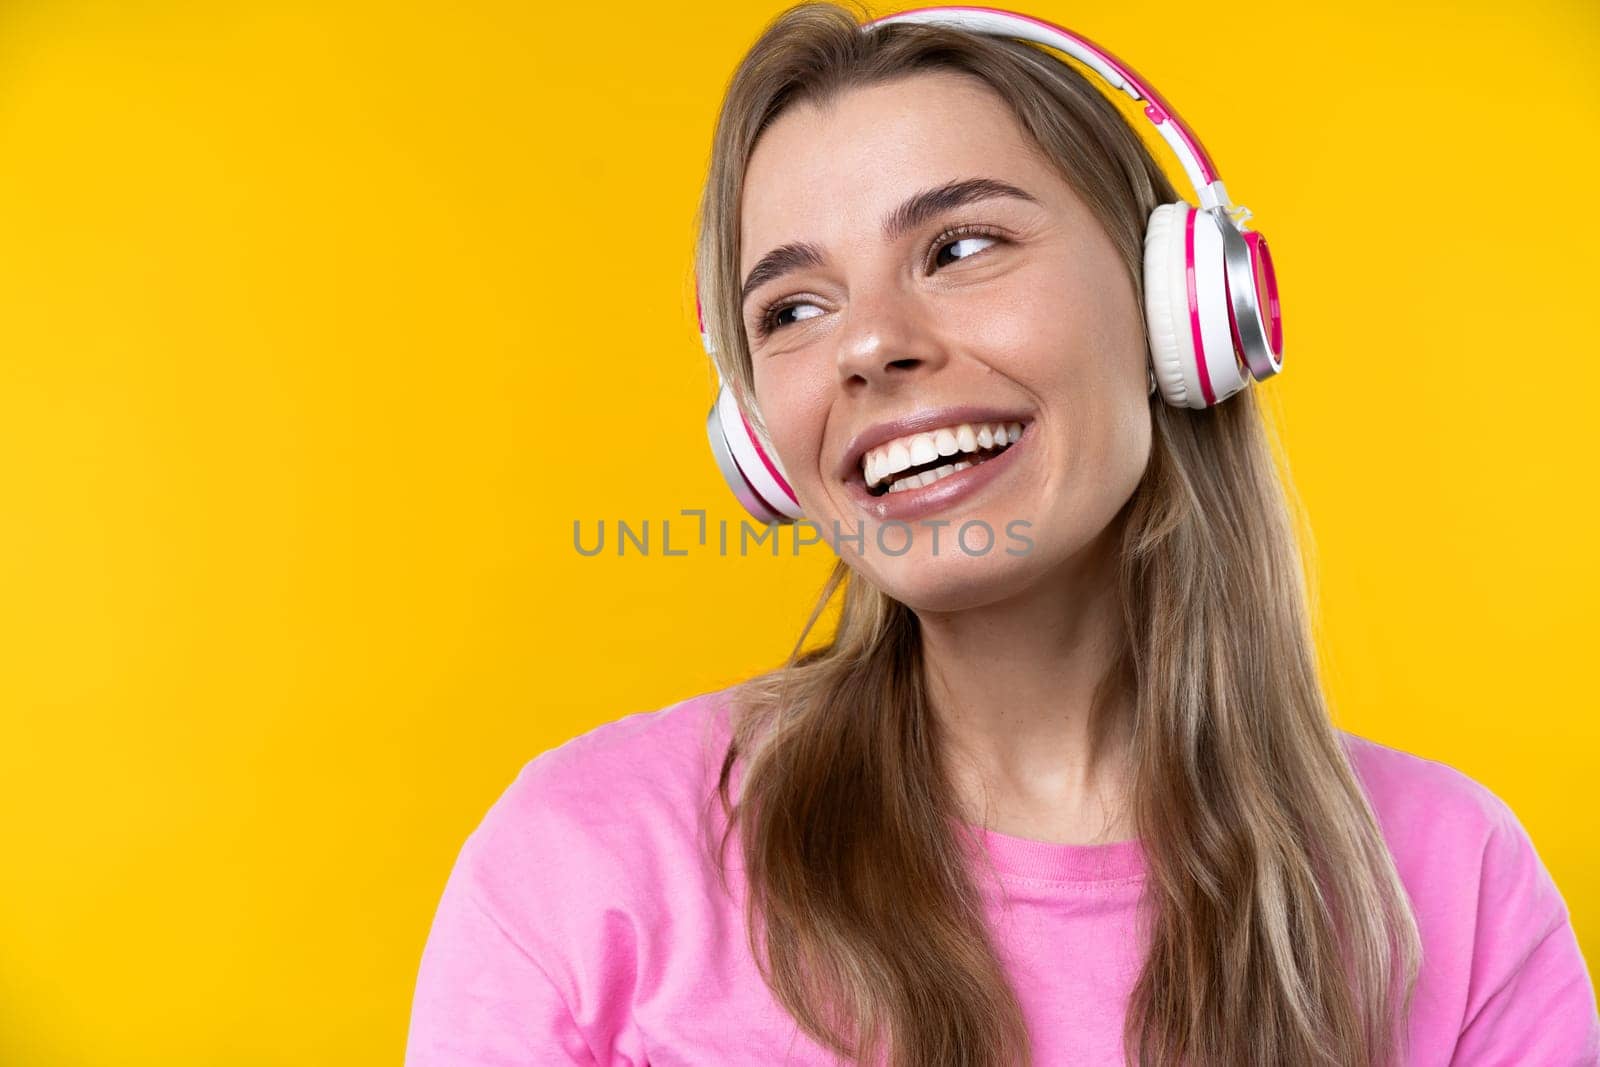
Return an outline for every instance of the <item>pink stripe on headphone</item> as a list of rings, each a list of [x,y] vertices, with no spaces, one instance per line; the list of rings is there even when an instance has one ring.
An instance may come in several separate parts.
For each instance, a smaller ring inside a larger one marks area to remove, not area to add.
[[[782,517],[784,512],[767,500],[735,463],[734,468],[738,474],[741,481],[749,490],[754,497],[773,514]]]
[[[798,505],[797,497],[786,480],[778,471],[761,446],[759,438],[749,423],[741,409],[740,417],[749,438],[759,457],[773,478],[788,497]]]
[[[1191,329],[1195,350],[1195,363],[1203,397],[1208,406],[1216,404],[1214,393],[1209,379],[1203,334],[1199,317],[1195,267],[1194,230],[1197,214],[1192,208],[1186,211],[1185,245],[1186,261],[1186,281]]]

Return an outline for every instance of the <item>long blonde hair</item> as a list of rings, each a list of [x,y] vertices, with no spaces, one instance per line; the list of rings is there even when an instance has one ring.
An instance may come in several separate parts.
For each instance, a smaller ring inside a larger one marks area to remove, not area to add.
[[[1148,955],[1132,993],[1124,1033],[1128,1064],[1375,1066],[1400,1062],[1421,947],[1404,888],[1332,721],[1320,684],[1308,618],[1308,582],[1255,386],[1203,412],[1152,401],[1153,448],[1140,484],[1118,516],[1122,646],[1096,697],[1120,695],[1133,701],[1134,815],[1147,864],[1142,910],[1150,935]],[[917,616],[838,561],[787,662],[733,690],[733,732],[716,790],[729,821],[718,859],[736,825],[742,839],[748,943],[773,994],[817,1042],[862,1065],[996,1067],[1032,1063],[1021,1009],[999,960],[952,816],[959,815],[925,688]],[[860,32],[868,13],[831,3],[801,3],[775,18],[736,69],[720,113],[698,223],[696,278],[719,369],[759,426],[739,301],[739,206],[749,156],[763,129],[785,108],[918,71],[949,70],[980,78],[998,93],[1115,241],[1142,305],[1142,235],[1153,207],[1181,199],[1126,120],[1072,65],[1031,44],[928,25],[893,24]],[[832,640],[802,653],[806,637],[841,586],[844,600]],[[739,802],[730,803],[731,774],[741,757]]]

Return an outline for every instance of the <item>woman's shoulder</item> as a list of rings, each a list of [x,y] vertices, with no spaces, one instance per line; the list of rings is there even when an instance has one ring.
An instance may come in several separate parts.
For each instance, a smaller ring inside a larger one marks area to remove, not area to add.
[[[1508,803],[1485,783],[1442,760],[1431,758],[1345,731],[1339,731],[1352,767],[1365,791],[1402,876],[1411,884],[1426,881],[1451,882],[1463,890],[1473,889],[1482,877],[1507,876],[1540,863],[1526,829]]]
[[[714,786],[726,746],[730,688],[702,692],[655,709],[631,712],[597,725],[528,759],[473,833],[481,850],[524,855],[531,838],[561,850],[569,864],[585,858],[604,862],[619,849],[641,838],[658,837],[686,827],[683,820],[697,812]]]
[[[729,690],[715,690],[600,724],[528,759],[462,844],[442,895],[421,964],[407,1063],[450,1063],[473,1062],[569,1062],[584,1049],[609,1050],[627,1024],[626,1010],[642,980],[640,960],[661,952],[678,916],[709,885],[695,822],[717,781]]]
[[[633,780],[646,792],[680,783],[683,776],[702,767],[706,756],[725,741],[729,699],[734,687],[699,693],[654,709],[631,712],[599,724],[528,759],[510,788],[514,797],[552,802],[573,793],[585,802],[619,796],[618,785]]]
[[[525,900],[532,885],[556,891],[603,883],[611,889],[625,888],[628,882],[649,880],[646,870],[668,851],[681,851],[698,836],[698,820],[714,792],[728,735],[728,699],[734,688],[708,690],[653,709],[626,713],[557,744],[527,760],[470,834],[461,853],[480,885],[496,886]]]
[[[1591,978],[1571,925],[1569,907],[1522,822],[1505,800],[1483,783],[1451,765],[1341,731],[1354,771],[1367,793],[1412,905],[1424,949],[1419,1001],[1430,1015],[1415,1027],[1435,1028],[1455,1042],[1457,1062],[1593,1063],[1600,1052],[1600,1030]]]
[[[1506,802],[1486,785],[1446,762],[1424,756],[1343,730],[1339,734],[1351,764],[1380,818],[1402,826],[1423,816],[1464,838],[1483,840],[1496,828],[1505,829],[1517,820]]]
[[[700,819],[713,800],[725,734],[728,688],[700,693],[653,710],[633,712],[594,727],[530,758],[490,807],[461,848],[452,878],[536,955],[548,960],[571,958],[581,944],[594,944],[610,913],[634,914],[655,907],[665,890],[685,888],[702,880]]]

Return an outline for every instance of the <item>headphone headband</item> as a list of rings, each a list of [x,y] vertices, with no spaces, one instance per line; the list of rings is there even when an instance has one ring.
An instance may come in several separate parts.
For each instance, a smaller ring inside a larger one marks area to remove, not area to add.
[[[1143,113],[1177,155],[1203,209],[1221,208],[1226,212],[1246,211],[1233,206],[1215,167],[1196,134],[1153,87],[1124,62],[1091,41],[1059,25],[1021,13],[985,6],[954,5],[917,8],[891,14],[862,24],[862,31],[897,22],[941,24],[982,34],[1023,39],[1057,48],[1088,66],[1110,86],[1127,94],[1133,100],[1147,103]]]

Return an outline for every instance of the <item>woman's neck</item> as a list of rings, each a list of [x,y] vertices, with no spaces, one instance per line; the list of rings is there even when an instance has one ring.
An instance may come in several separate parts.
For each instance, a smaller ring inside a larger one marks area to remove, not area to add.
[[[1127,760],[1133,713],[1132,698],[1118,688],[1100,708],[1094,702],[1097,688],[1112,666],[1121,626],[1114,567],[1102,551],[1078,557],[1051,577],[1006,600],[962,611],[918,614],[929,696],[958,798],[970,821],[1016,836],[1067,843],[1125,840],[1135,836],[1127,799],[1130,777]]]

